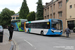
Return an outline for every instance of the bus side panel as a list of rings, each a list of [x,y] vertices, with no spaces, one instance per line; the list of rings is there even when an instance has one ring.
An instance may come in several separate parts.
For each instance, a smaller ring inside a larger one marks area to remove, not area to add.
[[[31,28],[31,33],[41,34],[39,33],[41,33],[41,29],[42,31],[43,29]]]
[[[15,22],[14,24],[14,30],[16,31],[17,30],[17,26]]]
[[[16,31],[18,31],[18,27],[17,23],[15,23],[16,27]]]
[[[30,28],[26,28],[27,33],[28,31],[28,29]]]
[[[46,35],[62,35],[62,32],[52,32],[51,29],[49,29]]]
[[[17,31],[17,27],[18,29],[17,24],[18,23],[10,23],[14,26],[14,30]]]
[[[21,29],[21,22],[17,22],[18,30],[19,31],[25,31]]]
[[[48,31],[48,29],[44,29],[44,35],[46,35]]]
[[[24,32],[28,32],[26,30],[26,22],[24,22]]]

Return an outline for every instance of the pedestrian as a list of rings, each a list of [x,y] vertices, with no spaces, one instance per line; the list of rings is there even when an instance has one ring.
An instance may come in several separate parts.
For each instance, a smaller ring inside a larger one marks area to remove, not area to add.
[[[65,30],[66,34],[66,37],[69,37],[70,31],[71,30],[67,27]]]
[[[13,32],[14,28],[12,24],[8,27],[9,33],[9,41],[12,41]]]

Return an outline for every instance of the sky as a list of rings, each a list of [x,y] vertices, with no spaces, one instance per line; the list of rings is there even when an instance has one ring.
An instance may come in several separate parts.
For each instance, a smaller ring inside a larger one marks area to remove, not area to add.
[[[20,10],[23,0],[0,0],[0,11],[1,13],[2,9],[7,8],[15,12],[16,13],[18,13]],[[35,3],[39,1],[37,0],[25,0],[27,1],[27,5],[29,8],[30,12],[33,11],[35,11],[36,13],[37,4]],[[46,2],[50,2],[52,0],[42,0],[43,5],[46,5]]]

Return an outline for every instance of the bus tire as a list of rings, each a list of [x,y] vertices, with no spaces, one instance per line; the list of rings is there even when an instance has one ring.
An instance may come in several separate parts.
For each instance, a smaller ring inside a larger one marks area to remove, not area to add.
[[[44,35],[44,33],[45,32],[41,31],[41,35]]]
[[[18,29],[17,30],[18,32]]]

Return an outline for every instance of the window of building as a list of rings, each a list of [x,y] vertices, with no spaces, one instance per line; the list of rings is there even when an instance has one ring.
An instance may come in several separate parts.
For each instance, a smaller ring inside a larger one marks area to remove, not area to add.
[[[46,19],[46,15],[44,18]]]
[[[19,17],[16,17],[17,20]]]
[[[52,6],[50,6],[51,10],[52,12]]]
[[[70,18],[72,17],[71,15]]]
[[[47,8],[48,10],[49,12],[49,7]]]
[[[53,18],[55,18],[55,13],[53,13]]]
[[[50,18],[52,18],[52,14],[50,14]]]
[[[48,20],[49,19],[49,15],[47,15]]]
[[[53,9],[55,9],[55,3],[53,6]]]
[[[59,8],[63,7],[62,6],[62,2],[63,1],[59,2]]]
[[[70,10],[72,7],[72,5],[70,5]]]
[[[62,17],[62,11],[57,13],[59,14],[59,17]]]
[[[46,12],[46,9],[45,10]]]
[[[74,7],[75,9],[75,5],[74,3]]]
[[[15,19],[15,17],[12,18]]]

